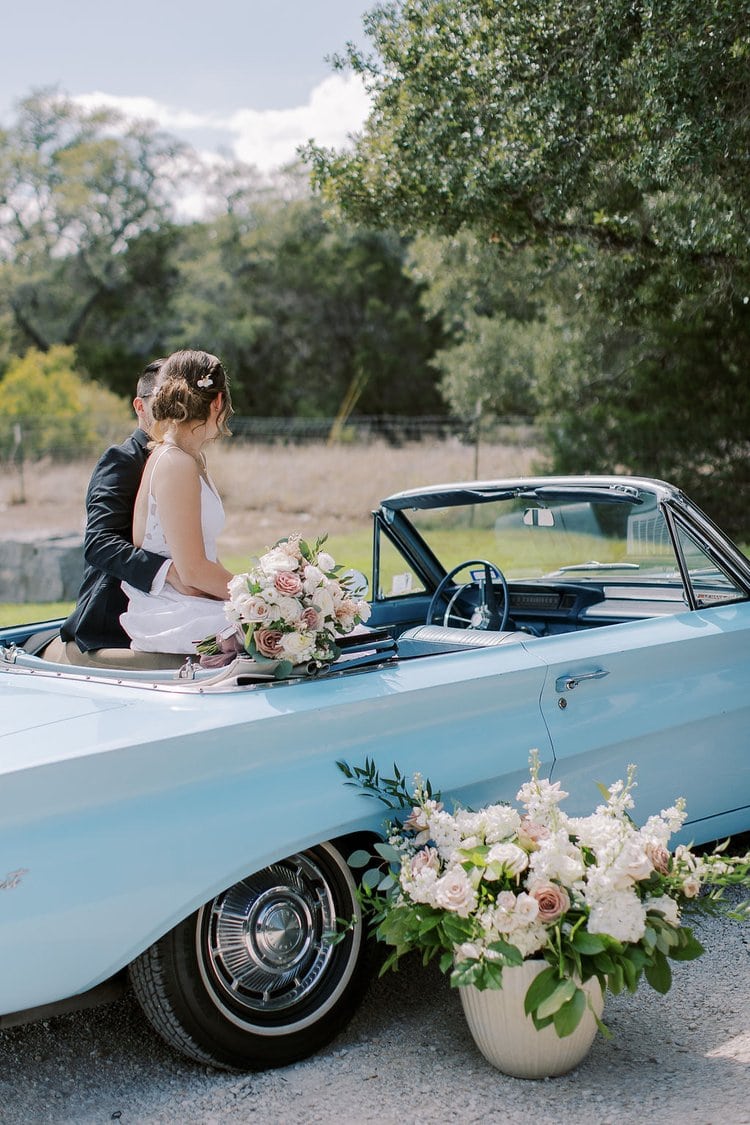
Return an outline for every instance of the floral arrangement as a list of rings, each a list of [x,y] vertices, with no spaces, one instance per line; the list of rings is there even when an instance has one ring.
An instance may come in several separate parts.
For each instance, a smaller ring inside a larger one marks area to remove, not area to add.
[[[290,675],[296,666],[306,665],[309,671],[320,668],[338,657],[337,638],[347,634],[370,616],[369,604],[353,593],[353,580],[323,547],[327,539],[325,534],[310,545],[297,534],[276,541],[249,572],[236,575],[229,583],[229,599],[226,604],[227,629],[198,643],[197,648],[204,666],[218,666],[233,659],[240,653],[246,653],[259,662],[274,661],[274,674],[278,679]]]
[[[586,995],[579,985],[596,976],[603,990],[634,992],[643,976],[658,992],[667,993],[672,981],[668,959],[691,960],[704,951],[690,929],[681,923],[684,909],[698,905],[740,918],[750,917],[750,903],[733,910],[720,901],[725,886],[750,884],[750,852],[743,858],[725,856],[720,849],[705,857],[684,846],[668,851],[669,838],[684,822],[686,813],[683,799],[637,828],[630,815],[636,768],[629,767],[627,781],[600,788],[605,801],[588,817],[569,817],[559,806],[567,794],[556,784],[539,777],[538,753],[531,751],[530,778],[516,795],[521,808],[495,803],[476,812],[461,808],[448,813],[428,782],[416,774],[411,792],[396,766],[392,779],[381,779],[371,759],[360,769],[337,763],[350,784],[383,801],[390,809],[411,809],[403,823],[386,821],[387,841],[376,846],[376,857],[360,850],[349,859],[350,866],[366,868],[359,897],[370,912],[375,936],[392,948],[381,971],[396,967],[403,954],[420,949],[425,963],[438,954],[442,971],[451,970],[451,985],[501,989],[504,968],[538,956],[549,963],[529,987],[524,1006],[538,1030],[552,1023],[559,1037],[573,1033],[587,1008]]]

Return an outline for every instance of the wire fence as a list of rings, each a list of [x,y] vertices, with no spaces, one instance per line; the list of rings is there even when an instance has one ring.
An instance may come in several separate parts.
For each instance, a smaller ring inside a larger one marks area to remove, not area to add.
[[[481,420],[447,416],[427,416],[363,415],[349,417],[343,425],[334,418],[299,418],[235,416],[231,422],[234,441],[261,444],[298,444],[330,443],[355,445],[382,442],[395,447],[415,442],[441,442],[451,440],[470,445],[478,442],[526,447],[539,443],[539,429],[528,419]],[[49,417],[30,416],[24,418],[0,419],[0,464],[7,466],[30,464],[40,460],[68,461],[96,454],[112,443],[121,441],[129,431],[117,423],[103,423],[87,428]]]

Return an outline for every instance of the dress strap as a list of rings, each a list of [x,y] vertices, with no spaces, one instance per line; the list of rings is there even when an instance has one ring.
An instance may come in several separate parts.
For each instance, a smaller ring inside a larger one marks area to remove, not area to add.
[[[158,463],[162,455],[172,447],[167,443],[163,443],[160,449],[155,450],[152,456],[154,461],[149,480],[149,498],[152,498],[152,489],[154,477]]]

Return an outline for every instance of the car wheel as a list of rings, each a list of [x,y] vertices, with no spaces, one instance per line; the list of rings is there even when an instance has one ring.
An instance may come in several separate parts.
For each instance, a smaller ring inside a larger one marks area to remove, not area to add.
[[[352,1017],[370,975],[369,959],[354,880],[342,854],[327,843],[287,858],[241,880],[209,902],[144,952],[129,968],[135,994],[151,1024],[170,1045],[196,1061],[231,1069],[260,1069],[285,1065],[311,1054],[331,1040]],[[357,922],[339,942],[331,942],[338,921],[354,917]]]

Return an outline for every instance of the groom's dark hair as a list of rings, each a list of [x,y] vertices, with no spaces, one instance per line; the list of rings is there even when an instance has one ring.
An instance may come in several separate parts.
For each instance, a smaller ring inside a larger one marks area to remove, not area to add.
[[[138,380],[136,391],[136,397],[145,398],[152,396],[154,394],[158,375],[165,361],[163,357],[149,363],[143,370]]]

